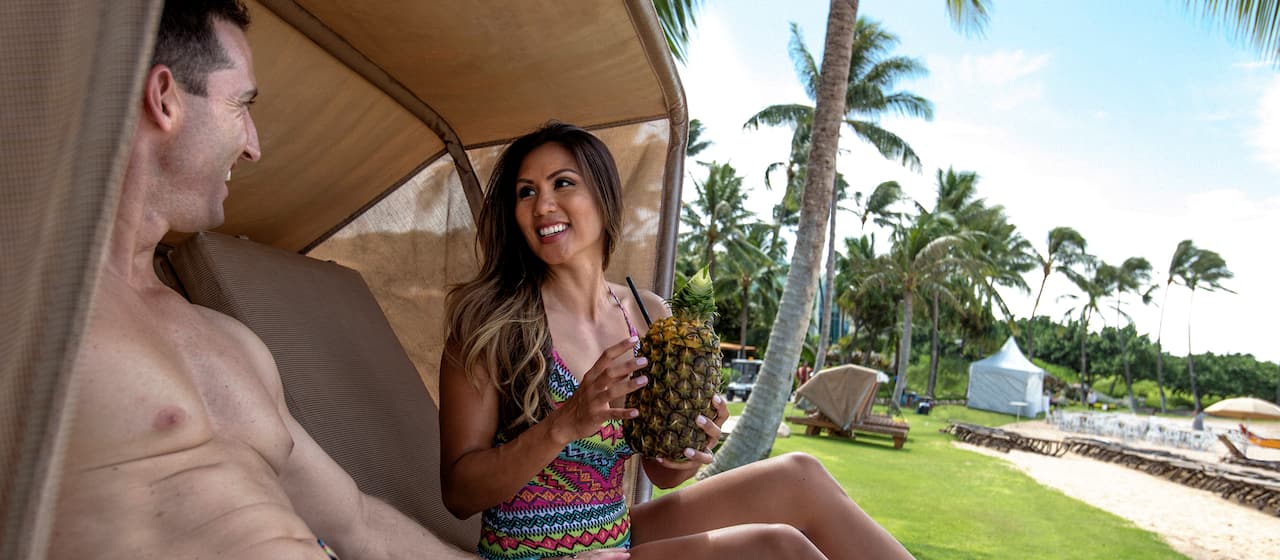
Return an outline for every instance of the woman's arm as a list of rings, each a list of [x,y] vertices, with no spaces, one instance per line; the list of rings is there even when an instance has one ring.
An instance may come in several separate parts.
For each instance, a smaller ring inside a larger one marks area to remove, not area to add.
[[[630,418],[635,409],[615,408],[609,404],[644,384],[645,379],[629,380],[630,374],[644,364],[631,356],[634,339],[623,341],[607,349],[584,377],[574,395],[555,411],[523,432],[512,441],[496,448],[491,445],[498,430],[499,394],[495,387],[486,383],[478,390],[455,360],[449,358],[457,349],[447,348],[441,362],[440,393],[441,463],[442,488],[445,505],[456,517],[465,518],[509,499],[557,456],[570,442],[595,432],[608,419]],[[487,372],[480,371],[477,378],[488,379]]]

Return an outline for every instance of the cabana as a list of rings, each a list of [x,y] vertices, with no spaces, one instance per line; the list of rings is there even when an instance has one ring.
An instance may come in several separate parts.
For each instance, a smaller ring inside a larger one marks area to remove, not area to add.
[[[211,255],[230,245],[239,254],[262,256],[241,285],[292,278],[267,267],[303,261],[299,273],[320,270],[324,282],[373,313],[382,356],[410,375],[411,391],[395,385],[433,416],[438,364],[443,344],[443,300],[448,285],[469,277],[475,266],[473,219],[495,159],[508,142],[551,119],[578,124],[604,139],[617,159],[625,196],[624,236],[607,273],[614,282],[631,275],[638,285],[667,297],[671,289],[687,129],[686,99],[650,0],[527,0],[519,2],[422,1],[249,0],[253,24],[249,33],[261,95],[253,111],[264,156],[258,163],[243,162],[230,183],[222,236],[205,236]],[[0,315],[8,321],[0,342],[0,398],[0,558],[41,559],[49,536],[76,381],[70,375],[117,202],[137,101],[162,3],[156,0],[6,0],[0,11],[0,107],[3,183]],[[377,475],[355,473],[346,462],[379,455],[342,449],[353,434],[326,434],[315,437],[371,494],[379,491]],[[173,234],[156,257],[165,278],[200,273],[201,259],[169,260],[189,244],[187,236]],[[286,378],[289,406],[306,426],[307,399],[333,397]],[[246,325],[275,302],[248,295]],[[307,350],[272,346],[277,362],[310,358]],[[423,438],[429,453],[434,425],[405,426]]]

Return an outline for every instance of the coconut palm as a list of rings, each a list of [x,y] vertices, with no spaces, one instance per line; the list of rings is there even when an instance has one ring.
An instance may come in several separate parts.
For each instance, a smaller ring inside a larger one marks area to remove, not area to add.
[[[824,291],[820,307],[819,339],[815,355],[814,370],[823,369],[831,336],[831,323],[836,295],[836,269],[839,258],[835,250],[836,212],[832,211],[829,227],[829,232],[826,273],[823,285]],[[901,186],[895,181],[887,181],[881,183],[874,188],[869,196],[864,197],[862,192],[856,192],[853,197],[856,208],[851,210],[858,215],[864,232],[867,220],[875,216],[877,223],[888,224],[888,220],[897,215],[891,208],[903,198]],[[848,185],[838,183],[837,189]],[[844,209],[836,206],[834,210]],[[837,200],[844,197],[836,196]]]
[[[857,11],[857,0],[831,0],[828,23],[806,170],[801,218],[786,284],[770,336],[765,363],[757,379],[756,387],[733,433],[720,450],[714,462],[698,476],[705,477],[754,461],[764,456],[770,448],[790,392],[791,375],[797,365],[816,288],[818,258],[821,253],[825,226],[831,210],[831,190],[835,175],[835,161],[844,106],[843,98],[847,88]],[[954,14],[972,14],[973,5],[982,6],[982,0],[948,0],[949,4],[960,4]],[[977,21],[984,21],[985,12]]]
[[[1066,318],[1075,313],[1079,313],[1080,361],[1081,398],[1082,404],[1092,384],[1089,379],[1087,346],[1088,328],[1093,315],[1101,313],[1101,303],[1111,292],[1118,271],[1115,267],[1104,262],[1099,262],[1084,273],[1065,268],[1066,275],[1082,294],[1068,294],[1064,297],[1078,299],[1081,303],[1077,306],[1066,311]]]
[[[754,220],[754,215],[744,207],[746,194],[742,186],[743,179],[730,164],[712,162],[702,164],[709,170],[705,181],[694,181],[696,196],[690,203],[683,206],[681,219],[683,230],[680,235],[688,248],[696,248],[697,253],[703,256],[702,262],[713,279],[719,278],[716,271],[718,253],[732,247],[747,244],[746,224]]]
[[[1166,278],[1160,318],[1158,325],[1156,347],[1157,369],[1157,381],[1160,398],[1161,412],[1167,412],[1167,405],[1163,382],[1163,366],[1162,331],[1164,314],[1167,307],[1167,301],[1172,285],[1188,274],[1197,251],[1191,239],[1180,241],[1171,258]]]
[[[768,247],[769,239],[772,229],[769,224],[757,222],[746,225],[746,237],[739,242],[730,244],[726,253],[727,274],[722,274],[725,280],[732,281],[741,305],[739,320],[739,345],[738,358],[745,358],[745,348],[748,344],[748,332],[749,312],[753,299],[752,295],[763,290],[753,290],[757,285],[757,278],[763,277],[767,281],[775,276],[771,269],[778,265],[777,258],[761,248]]]
[[[1128,293],[1140,294],[1144,305],[1150,303],[1154,287],[1149,285],[1152,267],[1147,259],[1140,257],[1129,257],[1118,267],[1112,280],[1111,293],[1115,296],[1116,326],[1121,345],[1121,357],[1131,411],[1136,413],[1136,402],[1132,387],[1132,379],[1127,350],[1127,329],[1121,328],[1120,321],[1122,317],[1132,326],[1132,318],[1122,311],[1122,297]]]
[[[713,464],[703,470],[700,476],[709,476],[762,458],[770,447],[790,393],[792,373],[797,365],[816,289],[817,265],[821,250],[835,176],[835,160],[844,105],[843,100],[850,68],[849,59],[852,48],[856,18],[856,3],[852,0],[831,0],[827,34],[813,126],[800,221],[786,284],[770,336],[766,358],[747,406],[732,435],[722,447]]]
[[[689,122],[686,157],[692,158],[696,156],[707,148],[713,143],[709,140],[703,139],[705,132],[705,128],[699,119],[693,119]]]
[[[1042,279],[1029,320],[1034,320],[1048,279],[1054,272],[1064,272],[1077,264],[1089,264],[1091,257],[1086,253],[1087,243],[1080,233],[1069,227],[1055,227],[1047,234],[1047,249],[1045,253],[1034,250],[1042,272]],[[1034,329],[1027,328],[1027,355],[1030,360],[1035,357]]]
[[[956,310],[977,306],[982,308],[980,313],[968,318],[980,320],[990,315],[990,309],[993,303],[1001,309],[1008,324],[1013,325],[1012,316],[996,286],[1029,291],[1022,274],[1035,266],[1029,244],[1009,221],[1001,205],[988,206],[985,200],[977,197],[978,174],[972,172],[949,170],[937,170],[936,197],[933,213],[944,213],[954,217],[955,232],[969,232],[972,245],[967,253],[975,259],[979,274],[972,276],[962,275],[952,279],[953,291],[965,303]],[[936,382],[939,358],[939,325],[941,314],[941,295],[935,291],[932,298],[932,314],[930,372],[926,393],[932,397]]]
[[[916,59],[886,55],[898,42],[897,37],[870,20],[859,19],[856,26],[845,100],[845,123],[858,137],[874,146],[884,157],[897,160],[915,170],[920,168],[920,158],[903,139],[879,126],[877,122],[881,115],[892,113],[932,120],[932,103],[910,92],[889,92],[898,80],[926,73],[923,64]],[[813,106],[799,104],[768,106],[748,120],[743,127],[754,129],[762,125],[787,125],[793,128],[791,161],[787,164],[789,192],[794,193],[799,172],[812,126]],[[819,332],[814,369],[822,369],[830,336],[834,281],[835,229],[843,191],[837,184],[831,205],[826,273],[823,293],[819,305]],[[819,75],[813,56],[804,44],[799,27],[792,22],[790,52],[798,76],[811,99],[816,95]],[[876,201],[886,208],[897,200],[892,189],[886,189]],[[784,213],[788,196],[784,195]],[[771,170],[781,164],[772,164]]]
[[[937,296],[951,303],[957,300],[948,283],[954,275],[976,275],[978,261],[968,253],[973,237],[969,232],[958,231],[953,217],[945,213],[931,213],[922,210],[913,221],[898,224],[894,229],[892,246],[888,255],[881,256],[876,262],[876,271],[868,276],[868,281],[874,281],[899,291],[902,313],[902,328],[897,355],[897,376],[891,404],[895,409],[905,388],[907,367],[910,360],[912,320],[916,301],[925,296]]]
[[[1235,292],[1222,286],[1221,281],[1233,278],[1234,274],[1227,267],[1225,261],[1218,253],[1210,250],[1196,249],[1188,267],[1180,271],[1181,282],[1190,290],[1188,313],[1188,354],[1187,358],[1188,372],[1194,403],[1196,410],[1202,410],[1201,398],[1197,388],[1191,340],[1191,311],[1195,293],[1198,288],[1208,292],[1218,291]]]

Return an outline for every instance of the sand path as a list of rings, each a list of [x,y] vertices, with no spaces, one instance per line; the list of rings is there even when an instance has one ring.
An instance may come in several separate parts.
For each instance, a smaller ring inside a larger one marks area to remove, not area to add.
[[[1006,454],[992,449],[954,442],[959,447],[1006,460],[1042,484],[1131,521],[1139,527],[1158,534],[1176,550],[1196,560],[1222,559],[1269,560],[1280,558],[1280,518],[1222,498],[1213,493],[1191,488],[1126,467],[1069,454],[1056,458],[1016,450]],[[1035,437],[1060,439],[1064,434],[1042,420],[1002,427]],[[1181,450],[1169,450],[1198,460],[1217,461],[1218,452],[1198,453]]]

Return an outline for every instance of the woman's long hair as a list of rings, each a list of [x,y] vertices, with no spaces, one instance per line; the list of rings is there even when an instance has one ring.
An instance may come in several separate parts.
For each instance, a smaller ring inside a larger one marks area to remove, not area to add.
[[[446,347],[458,349],[456,355],[446,356],[467,373],[469,379],[477,388],[489,382],[498,389],[500,401],[499,430],[519,432],[546,417],[554,408],[547,379],[552,346],[540,288],[547,272],[545,264],[532,252],[515,219],[518,171],[528,154],[546,143],[557,143],[571,152],[585,180],[591,187],[603,216],[603,264],[605,268],[621,236],[621,183],[612,155],[603,142],[579,127],[554,121],[516,140],[502,153],[493,172],[477,222],[477,256],[481,265],[475,278],[452,289],[447,300],[449,323]],[[488,371],[488,378],[479,378],[478,368]]]

